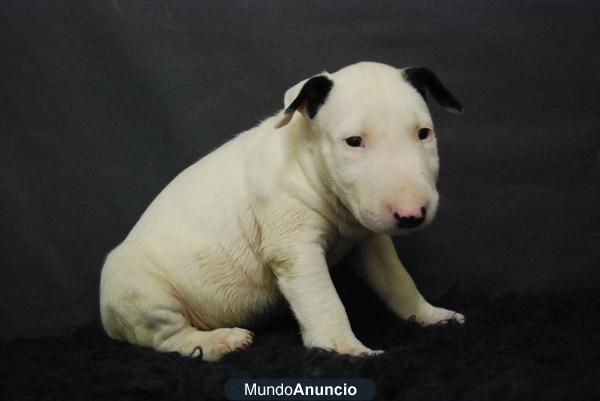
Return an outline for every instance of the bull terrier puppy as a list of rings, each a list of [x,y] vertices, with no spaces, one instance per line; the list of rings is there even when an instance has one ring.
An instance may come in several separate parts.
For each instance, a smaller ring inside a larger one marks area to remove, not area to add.
[[[380,352],[369,349],[355,337],[328,270],[350,250],[357,254],[350,263],[397,316],[404,319],[414,316],[424,326],[451,320],[464,322],[464,315],[432,305],[423,298],[398,257],[390,236],[426,227],[434,218],[438,204],[437,180],[439,163],[433,123],[425,99],[426,93],[451,112],[462,113],[462,105],[427,68],[399,68],[363,61],[331,74],[325,72],[297,84],[285,93],[283,110],[216,149],[179,174],[153,201],[123,242],[108,255],[101,274],[100,303],[103,327],[110,337],[163,351],[215,361],[230,351],[251,346],[253,333],[244,328],[280,306],[289,304],[299,323],[304,345],[352,355],[368,355]]]

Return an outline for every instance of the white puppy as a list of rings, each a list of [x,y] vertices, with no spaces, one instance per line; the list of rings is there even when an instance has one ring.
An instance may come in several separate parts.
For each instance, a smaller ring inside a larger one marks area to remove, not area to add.
[[[461,105],[430,71],[424,68],[397,69],[383,64],[360,62],[330,74],[326,72],[297,84],[286,92],[283,111],[231,140],[182,172],[153,201],[122,244],[109,254],[102,271],[100,300],[102,323],[109,336],[162,351],[172,351],[213,361],[233,350],[250,346],[253,334],[244,328],[287,301],[298,321],[305,347],[320,347],[351,355],[375,354],[355,337],[329,274],[329,268],[351,249],[356,254],[352,261],[362,277],[400,318],[414,317],[424,326],[452,319],[465,321],[461,314],[431,305],[423,298],[397,256],[390,235],[405,233],[428,224],[434,217],[438,203],[436,184],[439,163],[433,125],[425,100],[426,92],[450,111],[462,112]]]

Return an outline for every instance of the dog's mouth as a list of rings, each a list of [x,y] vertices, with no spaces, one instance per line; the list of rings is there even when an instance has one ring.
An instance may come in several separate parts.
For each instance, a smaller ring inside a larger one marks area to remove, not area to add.
[[[348,218],[354,221],[355,224],[375,234],[388,235],[399,235],[408,234],[422,229],[430,225],[435,214],[435,208],[431,212],[428,210],[423,211],[420,216],[411,216],[403,217],[395,213],[391,213],[390,210],[379,207],[378,204],[370,203],[361,204],[350,199],[345,199],[335,193],[338,203],[338,208],[343,208]]]
[[[395,231],[394,235],[403,235],[413,233],[424,229],[430,225],[432,220],[428,219],[424,219],[424,221],[418,225],[413,227],[397,227],[396,231]]]
[[[400,219],[395,216],[385,216],[377,215],[367,210],[361,212],[360,216],[357,216],[357,220],[367,229],[377,234],[388,235],[404,235],[419,231],[429,226],[433,220],[433,216],[425,216],[421,218],[416,218]]]
[[[398,229],[397,222],[390,218],[386,218],[382,215],[374,212],[367,208],[363,208],[356,213],[355,217],[360,224],[365,228],[370,231],[377,234],[385,234],[390,235],[395,233]]]

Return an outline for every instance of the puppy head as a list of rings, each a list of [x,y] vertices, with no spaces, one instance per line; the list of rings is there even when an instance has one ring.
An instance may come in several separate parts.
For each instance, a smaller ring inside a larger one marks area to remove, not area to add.
[[[429,69],[421,68],[408,68],[401,70],[378,63],[362,62],[342,69],[332,74],[324,73],[301,82],[287,91],[285,97],[285,111],[277,127],[287,125],[296,111],[309,121],[312,132],[308,139],[319,172],[323,179],[339,199],[365,228],[377,233],[397,234],[423,227],[432,221],[437,209],[439,196],[436,187],[439,163],[434,126],[426,102],[426,92],[450,112],[462,113],[462,106]]]

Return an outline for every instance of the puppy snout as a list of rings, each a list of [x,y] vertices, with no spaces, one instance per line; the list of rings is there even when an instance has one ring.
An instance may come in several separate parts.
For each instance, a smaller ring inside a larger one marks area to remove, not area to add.
[[[395,212],[394,216],[397,221],[398,228],[415,228],[421,225],[425,220],[427,209],[423,206],[415,208],[401,209]]]

